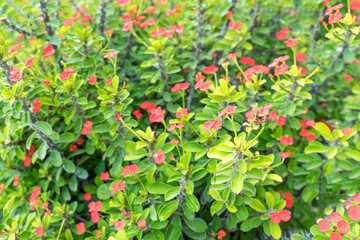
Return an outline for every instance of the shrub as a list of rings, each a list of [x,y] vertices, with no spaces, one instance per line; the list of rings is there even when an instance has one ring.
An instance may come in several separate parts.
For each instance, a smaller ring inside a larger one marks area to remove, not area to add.
[[[1,239],[170,239],[287,239],[292,235],[291,239],[358,239],[358,193],[352,202],[346,202],[347,212],[341,207],[327,219],[332,210],[325,206],[333,206],[359,191],[360,155],[359,129],[360,92],[357,55],[359,25],[356,15],[359,1],[331,3],[324,1],[261,0],[257,1],[216,1],[210,0],[188,1],[162,0],[74,1],[44,0],[24,1],[1,1],[0,50],[1,85],[0,170]]]

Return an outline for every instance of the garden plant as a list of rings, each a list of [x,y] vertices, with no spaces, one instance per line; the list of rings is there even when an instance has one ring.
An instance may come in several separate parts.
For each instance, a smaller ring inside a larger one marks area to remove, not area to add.
[[[262,239],[321,240],[360,240],[360,82],[360,52],[359,21],[360,1],[339,0],[45,0],[0,0],[0,239],[103,240],[258,240]]]

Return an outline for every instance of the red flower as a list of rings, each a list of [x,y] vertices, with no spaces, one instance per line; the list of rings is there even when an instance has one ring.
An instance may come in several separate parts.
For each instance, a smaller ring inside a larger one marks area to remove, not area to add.
[[[31,68],[34,60],[35,58],[36,57],[33,57],[29,58],[29,59],[25,61],[25,67],[27,68]]]
[[[105,58],[112,58],[117,56],[119,52],[120,51],[116,51],[112,52],[107,52],[104,57]]]
[[[241,58],[240,60],[241,64],[246,65],[246,64],[250,66],[254,66],[255,64],[255,60],[251,58],[245,57],[246,56],[242,57]]]
[[[44,81],[43,80],[42,85],[46,86],[50,86],[51,84],[52,83],[48,81]]]
[[[214,122],[210,121],[206,121],[204,124],[203,129],[206,131],[210,130],[212,126],[212,123]]]
[[[282,136],[280,139],[280,143],[283,145],[293,145],[293,137],[289,136],[290,137]]]
[[[149,121],[152,123],[157,122],[161,122],[164,118],[165,110],[162,110],[161,107],[158,107],[158,108],[151,110],[151,113]]]
[[[15,174],[13,182],[13,186],[15,186],[19,185],[19,177],[20,176],[16,175]]]
[[[89,84],[93,85],[96,84],[97,80],[97,78],[93,75],[89,77],[88,80]]]
[[[333,24],[339,22],[342,18],[342,14],[339,12],[337,12],[333,14],[329,17],[329,24]]]
[[[353,201],[356,202],[360,202],[360,193],[358,193],[353,196]],[[352,132],[352,129],[351,130]]]
[[[122,29],[125,33],[126,32],[130,31],[131,27],[132,28],[134,21],[128,21],[130,22],[126,22],[124,25]]]
[[[351,10],[355,11],[359,9],[360,9],[360,1],[352,1],[351,0],[350,5]]]
[[[288,158],[290,154],[289,152],[284,152],[282,151],[279,153],[280,157],[284,158]]]
[[[281,221],[281,217],[279,212],[276,211],[272,213],[270,217],[271,221],[276,224],[279,224]]]
[[[146,228],[146,221],[145,220],[141,220],[137,222],[138,227],[141,229],[141,230]]]
[[[169,142],[174,145],[175,145],[179,143],[180,142],[176,139],[173,139]]]
[[[352,81],[353,79],[353,77],[352,76],[348,74],[344,74],[344,77],[346,81]]]
[[[106,181],[109,179],[109,173],[107,172],[103,173],[101,173],[100,178],[101,180]]]
[[[229,23],[229,29],[232,30],[232,29],[235,30],[240,30],[242,28],[242,24],[241,23],[237,23],[233,21]]]
[[[228,107],[222,111],[221,112],[218,116],[221,117],[226,116],[228,114],[233,115],[235,112],[237,108],[237,106],[230,106]]]
[[[320,220],[318,223],[319,228],[320,226],[320,231],[322,232],[326,232],[330,230],[330,224],[329,220],[325,219]]]
[[[67,68],[61,73],[60,78],[60,79],[64,81],[65,80],[69,79],[71,75],[74,71],[75,69],[73,67],[69,67]]]
[[[203,73],[206,74],[214,74],[220,69],[214,65],[212,65],[210,66],[204,67],[203,69]]]
[[[278,121],[277,119],[277,124],[278,126],[282,126],[286,124],[286,117],[282,116],[279,116]]]
[[[85,229],[85,225],[82,221],[81,223],[78,223],[76,227],[77,228],[77,232],[80,236],[81,235],[84,233]]]
[[[183,108],[176,113],[176,118],[180,118],[179,119],[187,116],[188,115],[187,108]]]
[[[226,57],[227,59],[231,59],[236,58],[236,57],[238,53],[239,52],[235,52],[233,53],[229,53]]]
[[[100,211],[102,207],[102,202],[100,201],[96,201],[98,202],[93,202],[89,203],[88,207],[89,209],[90,214],[92,212],[98,212]]]
[[[291,215],[290,211],[286,210],[281,210],[279,213],[281,221],[287,222],[291,219]]]
[[[105,30],[104,33],[105,35],[112,34],[113,34],[114,31],[111,29],[107,30]]]
[[[132,174],[136,174],[138,172],[139,168],[137,164],[133,164],[129,166],[129,172]]]
[[[341,220],[341,216],[340,213],[336,212],[334,212],[330,214],[330,221],[333,223],[337,223]]]
[[[135,110],[134,112],[133,110],[133,114],[134,114],[136,118],[140,119],[142,117],[142,113],[139,112],[139,110]]]
[[[292,47],[296,44],[299,39],[297,38],[292,38],[288,39],[288,40],[283,43],[285,43],[287,47]]]
[[[226,232],[224,230],[220,229],[218,232],[218,239],[221,240],[222,240],[222,237],[223,239],[226,235]]]
[[[86,201],[90,201],[91,199],[91,193],[85,193],[84,196],[84,200]]]
[[[297,53],[296,54],[296,60],[300,63],[306,61],[307,58],[306,57],[304,53],[303,52],[299,52]]]
[[[95,224],[99,222],[100,218],[99,214],[96,212],[91,212],[91,221]]]
[[[41,237],[42,236],[44,231],[43,227],[37,227],[36,230],[36,237]]]
[[[83,143],[84,142],[82,137],[80,136],[76,141],[77,146],[78,145],[82,145]]]
[[[115,181],[112,185],[112,189],[111,194],[115,194],[116,192],[121,191],[125,188],[126,184],[123,180],[122,182],[118,183],[115,183]]]
[[[74,144],[70,146],[69,149],[70,152],[76,152],[78,148],[76,144],[75,146]]]
[[[275,71],[274,75],[276,76],[285,74],[288,70],[288,66],[285,64],[281,64],[281,65],[276,67],[275,70]]]
[[[269,120],[274,121],[275,121],[277,117],[277,113],[274,111],[273,111],[270,113]]]
[[[115,118],[116,120],[120,120],[122,117],[122,113],[121,112],[115,116]]]
[[[163,155],[163,151],[164,150],[160,149],[156,152],[158,153],[153,154],[154,159],[155,158],[154,162],[155,160],[155,163],[161,165],[164,161],[166,156],[165,155],[164,153]]]
[[[313,134],[308,134],[306,137],[307,141],[310,141],[308,142],[315,140],[316,136]]]
[[[218,130],[222,128],[222,122],[219,120],[214,120],[212,123],[211,129],[214,130]]]
[[[167,16],[171,16],[179,12],[180,8],[175,8],[177,9],[172,9],[167,12],[166,15]]]
[[[122,172],[122,175],[123,177],[127,176],[130,172],[129,166],[125,166]]]
[[[337,223],[338,231],[343,234],[347,234],[350,230],[350,227],[347,221],[345,220],[341,220]]]
[[[290,200],[285,199],[286,203],[285,207],[290,209],[291,207],[292,209],[293,204],[294,203]]]
[[[39,101],[40,101],[40,98],[36,99],[35,101],[31,101],[29,102],[34,104],[32,112],[33,111],[34,113],[38,113],[40,111],[41,107],[41,105]]]
[[[149,6],[145,11],[145,13],[149,14],[150,13],[155,13],[157,10],[157,8],[153,6]]]
[[[116,221],[114,225],[115,229],[115,230],[119,231],[125,228],[126,222],[125,220],[120,220],[122,221]]]
[[[342,240],[342,238],[338,233],[334,232],[332,232],[329,237],[329,240]]]
[[[286,33],[279,31],[281,32],[278,32],[275,36],[278,40],[282,40],[281,41],[286,39],[287,35]]]
[[[292,200],[293,196],[289,193],[285,193],[284,196],[285,200]]]
[[[41,57],[41,59],[45,59],[50,57],[54,55],[55,51],[56,50],[51,50],[47,52]]]
[[[358,221],[360,220],[360,210],[358,205],[355,205],[351,206],[347,209],[349,214],[350,219],[352,219],[352,220],[357,222]]]

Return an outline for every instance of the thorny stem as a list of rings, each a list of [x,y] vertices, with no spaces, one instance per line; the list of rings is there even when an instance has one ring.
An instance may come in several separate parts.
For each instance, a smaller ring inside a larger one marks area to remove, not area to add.
[[[25,30],[21,29],[14,24],[11,24],[7,19],[3,19],[2,22],[6,25],[12,30],[23,34],[29,36],[31,36],[31,33]]]
[[[100,30],[101,34],[104,34],[105,26],[106,16],[106,12],[105,10],[107,3],[105,0],[101,0],[101,11],[100,26]]]

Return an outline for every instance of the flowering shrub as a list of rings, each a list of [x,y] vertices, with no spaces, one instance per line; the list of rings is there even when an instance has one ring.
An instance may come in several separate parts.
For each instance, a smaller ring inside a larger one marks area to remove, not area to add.
[[[311,234],[314,239],[357,239],[359,235],[359,194],[334,212],[325,206],[336,204],[359,191],[360,167],[360,144],[358,132],[360,125],[360,86],[357,80],[358,70],[357,52],[359,27],[357,16],[360,1],[292,1],[288,0],[226,1],[200,0],[196,1],[154,0],[82,1],[17,0],[0,2],[0,124],[0,205],[3,209],[0,218],[0,239],[167,239],[281,239],[307,239]]]

